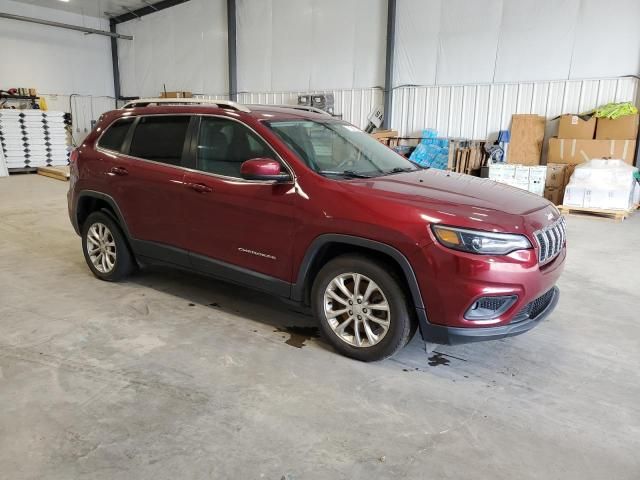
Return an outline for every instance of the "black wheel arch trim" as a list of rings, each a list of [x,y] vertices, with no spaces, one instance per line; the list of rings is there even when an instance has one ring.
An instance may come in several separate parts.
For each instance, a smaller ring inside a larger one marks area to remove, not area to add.
[[[351,245],[370,249],[387,255],[397,262],[403,273],[409,287],[414,306],[418,309],[424,310],[424,305],[413,268],[404,254],[395,248],[387,244],[373,240],[361,237],[343,234],[322,234],[314,239],[307,249],[299,269],[296,281],[292,288],[291,296],[293,300],[301,302],[304,301],[305,289],[307,285],[307,278],[309,274],[311,266],[322,248],[327,245],[334,243]]]
[[[130,233],[122,213],[115,200],[111,196],[98,191],[88,190],[82,190],[78,195],[76,202],[73,221],[75,229],[79,234],[80,230],[80,226],[78,223],[78,208],[82,199],[86,197],[99,199],[105,201],[112,208],[116,218],[114,218],[123,230],[127,238],[131,239]]]

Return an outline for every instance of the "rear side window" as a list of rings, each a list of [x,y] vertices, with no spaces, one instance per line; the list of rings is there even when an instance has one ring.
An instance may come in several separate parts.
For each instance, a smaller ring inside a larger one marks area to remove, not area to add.
[[[118,120],[111,125],[101,137],[98,143],[99,147],[106,149],[120,152],[125,138],[134,119],[132,118],[124,118],[119,120]]]
[[[150,116],[141,117],[135,128],[128,155],[171,165],[180,165],[186,134],[190,120],[190,116]]]

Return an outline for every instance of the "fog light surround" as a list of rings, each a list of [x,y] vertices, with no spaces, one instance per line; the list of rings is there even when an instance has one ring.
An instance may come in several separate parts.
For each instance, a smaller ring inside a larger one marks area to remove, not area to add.
[[[496,319],[497,318],[504,313],[516,302],[518,297],[514,294],[509,296],[490,296],[482,297],[473,302],[464,314],[464,318],[467,320],[477,322],[484,322]]]

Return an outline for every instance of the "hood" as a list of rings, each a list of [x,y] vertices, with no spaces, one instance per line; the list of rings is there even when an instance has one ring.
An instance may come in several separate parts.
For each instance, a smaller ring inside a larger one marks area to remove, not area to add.
[[[482,229],[503,230],[512,230],[515,224],[521,226],[523,217],[540,217],[541,213],[548,217],[548,213],[553,211],[553,217],[557,217],[557,211],[545,198],[520,189],[486,179],[440,170],[428,169],[412,172],[402,173],[368,179],[359,179],[348,182],[353,188],[362,189],[359,193],[381,197],[403,204],[410,204],[421,209],[428,215],[433,223],[443,223]],[[539,212],[545,209],[549,211]]]

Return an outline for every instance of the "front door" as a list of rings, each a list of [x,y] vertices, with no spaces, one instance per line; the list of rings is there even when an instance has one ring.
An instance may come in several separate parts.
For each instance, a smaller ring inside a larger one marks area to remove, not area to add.
[[[239,121],[213,116],[202,116],[199,121],[197,142],[193,142],[196,159],[196,168],[185,175],[185,193],[184,212],[185,232],[193,268],[284,295],[288,295],[288,284],[291,280],[291,259],[293,236],[295,199],[293,182],[277,183],[270,181],[247,181],[240,177],[240,166],[243,161],[253,158],[267,157],[279,160],[278,156],[255,132]]]

